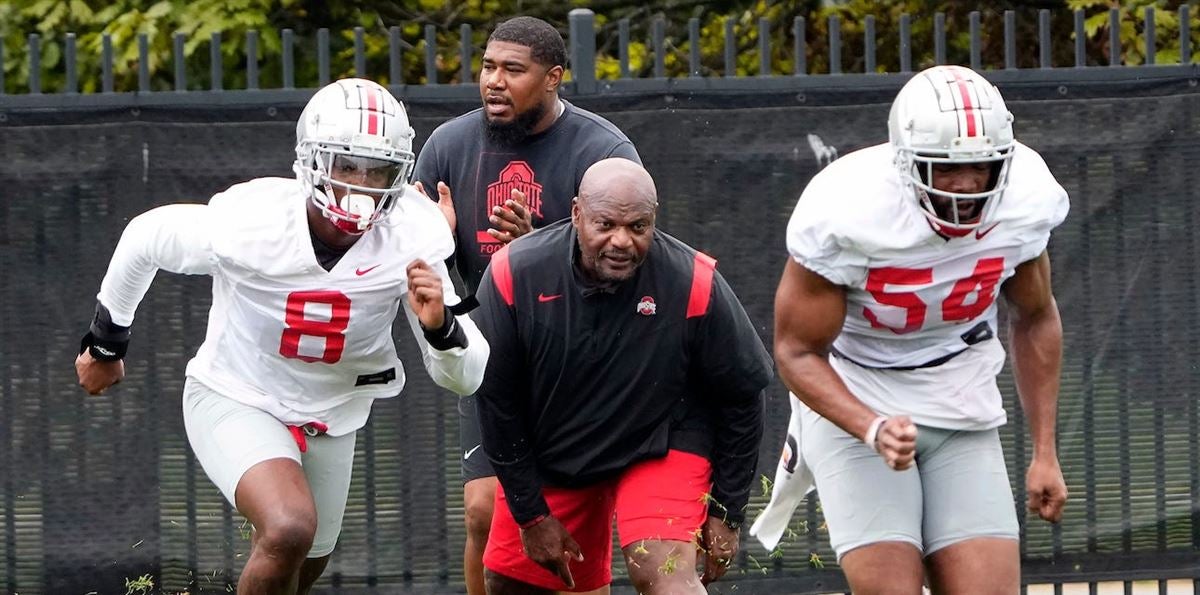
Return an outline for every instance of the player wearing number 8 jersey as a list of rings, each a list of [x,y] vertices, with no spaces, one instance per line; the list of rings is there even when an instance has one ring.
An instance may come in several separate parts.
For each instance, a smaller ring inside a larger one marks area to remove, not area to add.
[[[95,395],[120,380],[134,312],[158,270],[213,276],[213,298],[206,338],[187,368],[183,416],[190,445],[211,479],[254,527],[253,547],[238,584],[238,593],[306,593],[322,572],[338,536],[348,494],[356,431],[365,424],[374,399],[399,394],[406,378],[390,332],[399,308],[403,307],[427,370],[437,384],[464,395],[478,389],[489,352],[487,343],[469,318],[452,316],[447,306],[457,302],[444,262],[454,251],[450,230],[438,208],[406,183],[413,164],[411,128],[402,105],[377,83],[347,78],[319,90],[306,107],[297,126],[296,179],[262,178],[235,185],[206,204],[173,204],[150,210],[129,222],[99,291],[96,315],[76,363],[81,386]]]
[[[781,377],[799,400],[791,432],[798,441],[800,462],[788,460],[789,472],[811,471],[820,495],[833,544],[854,593],[920,593],[923,579],[938,593],[1016,593],[1019,587],[1018,526],[997,429],[1006,420],[995,378],[1004,363],[1004,351],[996,336],[997,302],[1002,293],[1010,307],[1010,342],[1018,391],[1029,422],[1035,452],[1027,477],[1030,511],[1057,522],[1067,493],[1055,451],[1055,417],[1062,342],[1061,324],[1050,284],[1048,235],[1067,216],[1068,198],[1037,152],[1013,140],[1011,118],[998,91],[979,74],[962,67],[940,66],[919,73],[899,91],[889,118],[890,143],[860,150],[832,163],[812,180],[798,202],[787,231],[788,261],[776,295],[776,358]],[[795,494],[778,493],[752,531],[772,547],[788,518],[771,508],[799,501]],[[788,490],[804,490],[803,482],[790,482]]]

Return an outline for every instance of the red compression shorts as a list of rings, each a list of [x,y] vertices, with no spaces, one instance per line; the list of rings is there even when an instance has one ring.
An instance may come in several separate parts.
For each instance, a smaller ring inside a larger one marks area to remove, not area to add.
[[[711,466],[706,457],[671,449],[665,457],[632,464],[619,478],[584,488],[572,489],[545,487],[543,493],[552,514],[565,527],[580,546],[584,561],[569,563],[576,591],[591,591],[611,583],[612,545],[612,520],[615,515],[622,548],[643,540],[669,540],[694,542],[707,514],[706,495],[711,489]],[[509,510],[503,489],[499,487],[484,560],[485,567],[493,572],[542,588],[564,591],[570,590],[554,573],[536,564],[524,554],[519,528]]]

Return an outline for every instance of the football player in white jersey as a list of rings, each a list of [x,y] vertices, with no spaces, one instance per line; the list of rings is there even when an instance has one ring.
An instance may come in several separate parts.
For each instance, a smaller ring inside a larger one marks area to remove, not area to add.
[[[123,363],[134,313],[158,269],[213,276],[213,298],[205,340],[187,367],[183,414],[190,445],[210,478],[254,527],[252,550],[238,582],[239,594],[306,593],[324,569],[339,535],[349,487],[356,431],[366,423],[373,399],[399,394],[406,378],[390,330],[401,306],[422,352],[423,365],[436,383],[461,395],[473,393],[481,383],[489,347],[469,317],[455,317],[447,307],[458,301],[444,264],[454,247],[449,227],[437,206],[407,184],[414,161],[412,129],[402,105],[382,86],[362,79],[344,79],[320,89],[305,107],[297,126],[295,178],[261,178],[233,186],[203,204],[174,204],[155,208],[131,220],[119,242],[98,295],[97,312],[75,364],[82,388],[98,395],[125,375]]]
[[[1007,421],[995,378],[1006,358],[996,334],[997,298],[1003,295],[1009,305],[1010,338],[1017,388],[1028,419],[1034,451],[1026,477],[1029,510],[1054,523],[1060,519],[1067,492],[1056,454],[1055,428],[1062,346],[1061,322],[1052,291],[1047,245],[1051,230],[1065,219],[1068,199],[1038,153],[1013,139],[1012,118],[997,89],[976,72],[958,66],[937,66],[917,74],[898,92],[889,116],[889,143],[860,150],[835,161],[813,178],[799,199],[787,231],[789,258],[776,293],[775,356],[783,381],[802,403],[799,455],[815,479],[833,546],[854,593],[920,593],[925,580],[935,593],[1016,593],[1019,588],[1018,524],[997,428]]]

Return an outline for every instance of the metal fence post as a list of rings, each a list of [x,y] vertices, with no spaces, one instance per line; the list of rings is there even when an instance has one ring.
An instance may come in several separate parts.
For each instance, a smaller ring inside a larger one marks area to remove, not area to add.
[[[294,88],[294,48],[293,29],[287,28],[282,31],[281,37],[282,69],[282,85],[284,89],[290,89]]]
[[[621,78],[631,78],[629,49],[630,37],[630,18],[622,18],[618,24],[619,65],[620,75]]]
[[[392,85],[402,84],[401,40],[399,26],[391,26],[388,31],[389,39],[389,83]]]
[[[689,51],[689,77],[701,77],[700,30],[699,17],[691,17],[688,21]]]
[[[355,76],[359,78],[367,78],[364,33],[364,28],[360,26],[354,28],[353,32],[354,46],[354,58]]]
[[[876,57],[876,42],[875,17],[872,15],[868,15],[865,20],[864,25],[864,73],[873,73],[877,70]]]
[[[652,37],[653,49],[655,58],[653,71],[656,78],[662,78],[666,77],[665,68],[665,18],[660,16],[653,19],[652,28]]]
[[[735,77],[737,68],[736,65],[736,46],[735,25],[733,17],[727,17],[724,21],[724,77]]]
[[[65,41],[66,79],[65,93],[70,94],[76,94],[78,91],[77,66],[77,59],[76,36],[74,33],[67,33]],[[3,60],[0,60],[1,65]]]
[[[942,12],[937,12],[934,16],[934,30],[935,64],[941,65],[946,63],[946,42],[945,25],[946,15]]]
[[[321,28],[317,30],[318,53],[318,82],[320,87],[326,86],[330,81],[330,70],[329,59],[330,61],[329,30],[326,28]]]
[[[109,93],[113,92],[112,53],[112,43],[110,34],[102,33],[101,55],[101,61],[102,75],[101,88],[103,93]]]
[[[174,87],[175,91],[186,91],[186,73],[184,53],[184,47],[186,39],[184,34],[176,32],[173,36]]]
[[[1122,47],[1120,39],[1120,14],[1118,8],[1112,8],[1109,12],[1109,66],[1116,66],[1122,64]]]
[[[148,37],[144,32],[137,35],[138,59],[138,89],[140,93],[150,92],[149,69],[149,54]]]
[[[259,89],[258,57],[258,32],[255,30],[250,30],[246,32],[246,45],[247,89]]]
[[[1050,11],[1042,8],[1039,12],[1039,64],[1040,68],[1052,68],[1051,52],[1050,17]]]
[[[1190,19],[1189,6],[1183,3],[1178,10],[1178,19],[1180,26],[1180,64],[1187,65],[1191,63],[1190,29]]]
[[[1086,47],[1085,43],[1086,39],[1085,22],[1085,15],[1082,9],[1074,10],[1075,59],[1075,67],[1080,68],[1086,66]]]
[[[1147,6],[1144,11],[1145,19],[1145,26],[1144,30],[1145,36],[1145,65],[1155,65],[1156,43],[1155,18],[1154,6]]]
[[[426,85],[434,85],[438,84],[437,54],[436,25],[429,24],[424,27],[425,41],[425,57]]]
[[[473,82],[473,76],[472,59],[473,55],[472,28],[470,24],[463,23],[460,27],[460,61],[459,84],[469,84]]]
[[[980,31],[981,27],[979,11],[971,11],[969,14],[970,61],[970,67],[974,70],[981,70],[981,46]]]
[[[597,90],[595,52],[595,13],[589,9],[583,8],[576,8],[568,12],[570,45],[570,65],[576,92],[580,94],[594,94]]]
[[[840,18],[835,13],[828,16],[829,56],[829,74],[841,74],[841,49],[840,26]]]
[[[210,39],[210,62],[211,90],[217,91],[222,90],[222,66],[221,43],[221,32],[212,32]]]
[[[29,90],[31,94],[41,94],[40,79],[40,36],[35,33],[28,35],[29,71]]]
[[[793,24],[794,48],[794,75],[807,75],[807,54],[806,31],[805,26],[806,22],[804,17],[795,17]]]
[[[759,19],[758,35],[759,39],[759,77],[771,76],[770,25],[769,19],[763,17]]]
[[[1016,47],[1015,34],[1016,34],[1015,15],[1014,11],[1010,10],[1006,10],[1004,14],[1004,43],[1005,69],[1017,69]]]

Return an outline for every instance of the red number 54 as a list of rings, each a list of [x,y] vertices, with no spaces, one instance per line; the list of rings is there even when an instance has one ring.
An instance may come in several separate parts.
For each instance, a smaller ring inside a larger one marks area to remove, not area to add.
[[[932,268],[910,269],[891,267],[882,267],[869,270],[866,287],[878,303],[903,308],[906,312],[904,327],[895,327],[882,323],[877,314],[868,307],[864,307],[863,315],[874,328],[885,328],[897,334],[906,334],[918,330],[924,325],[928,307],[915,292],[888,291],[889,286],[915,286],[926,285],[932,282]],[[950,293],[941,305],[942,321],[968,321],[982,314],[996,299],[996,287],[1003,273],[1005,260],[1001,257],[979,259],[971,276],[956,282]],[[974,302],[966,303],[967,298],[973,292],[977,296]]]

